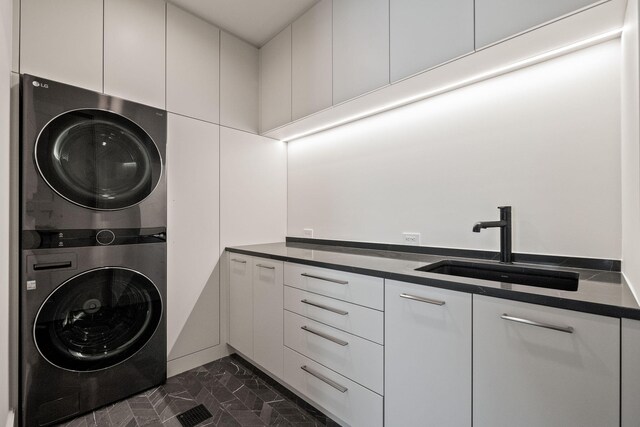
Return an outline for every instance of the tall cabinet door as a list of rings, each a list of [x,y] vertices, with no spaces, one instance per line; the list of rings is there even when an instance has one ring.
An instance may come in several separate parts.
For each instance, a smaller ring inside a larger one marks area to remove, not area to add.
[[[58,0],[54,1],[22,0],[21,4],[20,65],[20,72],[38,76],[100,92],[102,88],[103,0]]]
[[[168,208],[167,216],[168,226],[167,266],[168,272],[167,292],[168,296],[168,339],[170,360],[218,345],[220,341],[219,314],[220,282],[217,264],[220,256],[219,237],[219,126],[176,114],[168,114],[167,172]]]
[[[154,0],[104,0],[104,89],[105,93],[141,103],[165,109],[165,2]]]
[[[591,427],[618,426],[620,421],[620,319],[500,299],[474,295],[473,366],[473,427]]]
[[[333,103],[336,104],[389,84],[389,0],[338,0],[333,3]]]
[[[248,357],[253,358],[254,352],[253,339],[253,288],[252,284],[253,266],[253,258],[235,253],[229,253],[229,269],[230,275],[229,279],[230,311],[229,343],[236,349]]]
[[[385,282],[385,426],[402,426],[417,425],[420,421],[423,425],[471,427],[472,359],[472,298],[470,294],[393,281]]]
[[[284,292],[283,281],[283,262],[259,258],[254,258],[253,273],[253,318],[254,360],[263,367],[278,377],[283,377],[283,347],[284,343],[283,334],[283,309]]]
[[[545,23],[582,8],[598,2],[600,0],[475,0],[476,48],[480,48]]]
[[[391,81],[394,82],[471,52],[474,50],[474,0],[390,0]]]

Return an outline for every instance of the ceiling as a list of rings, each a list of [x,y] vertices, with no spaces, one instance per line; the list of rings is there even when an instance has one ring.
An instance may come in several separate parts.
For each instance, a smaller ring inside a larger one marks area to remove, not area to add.
[[[241,38],[257,47],[261,47],[289,24],[315,4],[319,0],[170,0],[170,2],[195,15]]]

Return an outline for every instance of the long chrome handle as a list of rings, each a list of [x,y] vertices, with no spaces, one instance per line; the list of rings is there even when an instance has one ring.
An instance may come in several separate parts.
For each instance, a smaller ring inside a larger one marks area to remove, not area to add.
[[[341,315],[348,315],[348,312],[340,309],[338,309],[331,307],[318,303],[310,301],[306,299],[302,299],[301,302],[305,304],[309,305],[322,309]]]
[[[345,285],[346,285],[350,282],[343,280],[335,279],[318,276],[306,273],[302,273],[301,276],[307,277],[330,282]]]
[[[236,259],[237,258],[233,258],[230,260],[236,262],[240,263],[245,264],[248,262],[246,260]]]
[[[321,374],[309,368],[304,364],[301,369],[306,372],[341,392],[344,393],[349,389],[343,386]]]
[[[400,294],[401,299],[402,298],[413,300],[426,303],[440,306],[445,305],[445,301],[440,301],[412,295],[404,293]]]
[[[256,264],[257,267],[273,270],[275,270],[275,266],[269,266],[261,264]]]
[[[333,342],[342,346],[347,346],[348,342],[332,336],[319,331],[317,331],[306,326],[302,326],[301,329],[312,334],[316,335]]]
[[[569,326],[568,327],[560,326],[534,321],[527,319],[515,317],[509,315],[505,313],[499,317],[505,320],[528,325],[549,329],[566,333],[570,333],[570,334],[574,332],[574,328]]]

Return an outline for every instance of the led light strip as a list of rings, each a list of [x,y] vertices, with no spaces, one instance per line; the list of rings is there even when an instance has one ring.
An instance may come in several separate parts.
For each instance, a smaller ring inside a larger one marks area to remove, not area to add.
[[[454,90],[495,77],[532,65],[587,47],[610,40],[614,39],[620,36],[624,29],[620,28],[590,38],[519,61],[478,74],[472,77],[425,92],[390,103],[380,107],[350,116],[345,118],[283,139],[283,141],[288,142],[317,133],[387,111]]]

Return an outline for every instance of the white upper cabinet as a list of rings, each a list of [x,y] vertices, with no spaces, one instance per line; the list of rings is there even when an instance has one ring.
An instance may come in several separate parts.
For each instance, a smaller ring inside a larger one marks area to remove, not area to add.
[[[168,111],[219,124],[220,99],[219,95],[220,49],[220,33],[219,29],[195,16],[188,13],[171,4],[167,4],[167,79],[166,83]]]
[[[593,427],[618,426],[620,421],[620,319],[475,295],[473,299],[473,427]]]
[[[291,26],[290,25],[260,49],[260,129],[262,133],[290,122],[292,118],[291,101],[291,64],[291,49],[292,45],[291,38]]]
[[[474,0],[390,0],[391,81],[394,82],[474,51]]]
[[[583,7],[599,2],[595,0],[475,0],[475,31],[476,35],[475,44],[477,49],[512,36],[529,29],[575,11]]]
[[[322,0],[292,24],[292,115],[294,120],[332,106],[332,0]]]
[[[389,0],[340,0],[333,3],[333,103],[336,104],[389,84]]]
[[[221,32],[220,94],[220,124],[233,128],[258,133],[259,111],[259,49],[225,32]]]
[[[165,3],[157,0],[106,0],[104,4],[104,90],[107,94],[164,109],[165,101]]]
[[[102,91],[103,27],[103,0],[59,0],[55,1],[21,0],[20,72],[34,75],[96,91]]]

